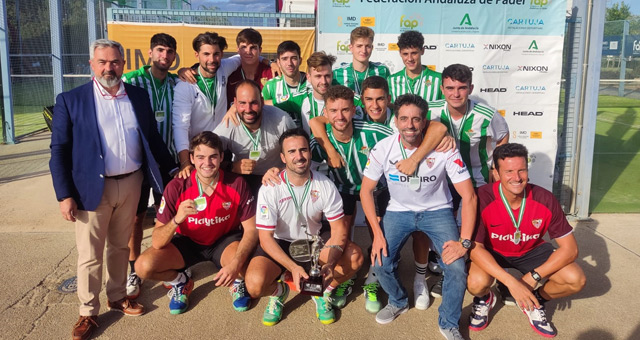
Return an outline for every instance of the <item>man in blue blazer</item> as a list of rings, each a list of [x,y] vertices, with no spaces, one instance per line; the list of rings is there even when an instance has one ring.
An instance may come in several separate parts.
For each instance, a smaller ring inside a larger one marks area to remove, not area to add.
[[[167,174],[175,168],[175,163],[157,130],[148,94],[142,89],[121,82],[125,62],[122,45],[114,41],[102,39],[92,42],[90,49],[90,63],[94,76],[91,82],[59,95],[54,108],[50,167],[55,191],[63,218],[75,223],[78,254],[77,274],[78,278],[79,318],[73,329],[73,339],[88,339],[97,325],[97,317],[100,307],[99,295],[102,285],[102,267],[105,242],[107,246],[106,260],[108,277],[106,288],[109,308],[131,316],[144,314],[143,306],[127,298],[125,290],[129,250],[128,242],[143,180],[148,181],[152,188],[161,193],[163,188],[162,174]]]

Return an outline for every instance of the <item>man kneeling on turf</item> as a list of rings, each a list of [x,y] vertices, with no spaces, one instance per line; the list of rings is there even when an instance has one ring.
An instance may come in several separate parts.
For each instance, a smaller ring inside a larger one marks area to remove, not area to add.
[[[528,182],[528,151],[523,145],[511,143],[498,146],[493,153],[493,163],[500,181],[480,187],[478,193],[479,220],[475,238],[475,245],[470,253],[471,261],[468,274],[468,291],[475,296],[469,326],[471,330],[478,331],[488,327],[490,309],[495,305],[496,299],[490,287],[496,278],[507,287],[521,309],[527,315],[531,327],[539,334],[546,337],[554,337],[557,333],[546,318],[544,303],[549,300],[575,294],[584,287],[586,280],[582,269],[574,262],[579,252],[575,238],[560,205],[551,192]],[[515,268],[524,275],[518,280],[502,268]],[[546,232],[559,244],[557,249],[542,238]]]
[[[261,323],[268,326],[274,325],[281,319],[283,307],[289,292],[288,285],[277,279],[285,269],[290,271],[296,287],[301,287],[301,279],[308,279],[309,275],[301,263],[296,262],[290,257],[290,244],[297,240],[307,240],[312,236],[318,236],[326,240],[319,257],[324,290],[321,296],[312,296],[316,307],[316,317],[324,324],[334,323],[335,315],[332,306],[344,306],[346,296],[333,294],[338,286],[353,276],[361,266],[363,261],[362,252],[359,246],[348,240],[349,228],[345,221],[341,197],[335,185],[325,176],[311,169],[311,154],[308,135],[302,128],[287,130],[280,138],[281,158],[286,167],[279,175],[281,182],[273,186],[262,185],[258,195],[257,229],[259,233],[260,243],[248,267],[246,276],[248,293],[254,298],[271,295]],[[324,214],[330,225],[330,237],[328,232],[322,233],[322,218]]]
[[[188,298],[194,286],[193,280],[183,271],[194,264],[204,261],[211,261],[220,269],[213,279],[217,286],[231,287],[234,309],[238,311],[247,310],[251,300],[246,291],[243,279],[248,260],[258,241],[258,234],[255,225],[255,200],[245,180],[241,176],[219,169],[222,158],[222,144],[218,136],[208,130],[193,137],[189,147],[190,159],[196,169],[187,179],[175,178],[166,186],[157,215],[157,222],[152,234],[152,247],[146,250],[136,262],[136,273],[143,279],[163,281],[171,285],[169,309],[171,314],[182,314],[188,307]]]

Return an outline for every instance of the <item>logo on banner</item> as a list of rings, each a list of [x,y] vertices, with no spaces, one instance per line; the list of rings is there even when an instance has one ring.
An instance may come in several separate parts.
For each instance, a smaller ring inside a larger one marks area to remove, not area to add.
[[[632,52],[634,55],[638,53],[640,53],[640,41],[635,39],[632,45]]]
[[[337,19],[337,26],[340,27],[344,26],[347,27],[354,28],[358,26],[359,26],[359,21],[358,17],[354,16],[350,16],[346,17],[338,16]]]
[[[508,18],[507,21],[507,29],[523,29],[527,30],[538,29],[543,29],[544,25],[544,20],[539,18]]]
[[[391,51],[399,51],[399,47],[398,47],[397,43],[389,43],[388,46],[388,50]]]
[[[349,40],[344,40],[346,41],[337,41],[336,48],[337,54],[340,55],[347,55],[351,53],[349,50]]]
[[[526,50],[522,50],[522,54],[525,55],[544,55],[545,53],[544,49],[540,49],[538,44],[536,40],[532,40]]]
[[[479,27],[473,25],[472,20],[469,14],[470,13],[465,13],[464,15],[457,26],[452,27],[452,31],[459,32],[472,33],[476,33],[479,31]]]
[[[341,7],[343,8],[348,7],[346,8],[350,7],[349,2],[352,0],[332,0],[332,7]]]
[[[493,64],[483,64],[482,67],[483,73],[508,73],[510,69],[509,65]]]
[[[511,49],[512,45],[510,44],[484,44],[484,49],[487,50],[501,50],[507,52],[509,52]]]
[[[445,42],[444,46],[446,51],[468,52],[474,52],[475,50],[475,44],[473,43],[461,42]]]
[[[503,117],[505,117],[506,111],[502,109],[498,109],[497,112]]]
[[[546,86],[542,85],[515,85],[515,90],[517,94],[546,94]]]
[[[403,14],[400,18],[400,31],[414,30],[418,27],[423,25],[422,24],[423,20],[421,16],[417,15],[408,16],[404,15]]]
[[[422,47],[426,50],[435,50],[437,49],[437,45],[425,45]]]
[[[514,111],[513,114],[513,116],[535,116],[539,117],[544,115],[544,112],[542,111]]]
[[[360,26],[369,27],[374,27],[375,25],[375,17],[362,17],[360,20]]]
[[[507,92],[507,88],[489,87],[485,88],[480,88],[480,92],[497,93],[503,93]]]
[[[530,134],[530,138],[533,139],[542,139],[542,132],[540,131],[531,131]]]
[[[547,9],[549,4],[552,1],[550,0],[530,0],[530,9]]]
[[[522,72],[531,72],[546,73],[550,70],[548,66],[537,65],[533,66],[527,65],[521,65],[523,66],[518,66],[517,71]]]

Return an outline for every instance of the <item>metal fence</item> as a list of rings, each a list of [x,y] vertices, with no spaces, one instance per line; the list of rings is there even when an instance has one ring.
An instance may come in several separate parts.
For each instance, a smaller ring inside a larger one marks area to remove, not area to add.
[[[125,1],[35,0],[5,0],[8,22],[10,73],[14,118],[14,134],[17,138],[46,127],[42,115],[43,107],[53,105],[55,98],[53,68],[52,62],[55,58],[52,48],[61,43],[53,38],[51,24],[61,23],[62,68],[63,90],[67,91],[84,83],[90,78],[88,45],[92,37],[96,39],[107,37],[107,21],[116,21],[163,23],[182,23],[208,25],[268,27],[315,27],[315,14],[221,12],[206,10],[191,11],[181,9],[189,6],[183,0],[129,0]],[[49,9],[60,1],[60,9],[58,17],[53,19]],[[130,7],[145,7],[140,9]],[[169,6],[174,9],[167,10]]]

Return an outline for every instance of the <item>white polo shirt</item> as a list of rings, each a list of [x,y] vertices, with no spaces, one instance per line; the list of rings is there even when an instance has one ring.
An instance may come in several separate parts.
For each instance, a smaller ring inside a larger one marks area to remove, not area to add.
[[[257,229],[273,231],[276,239],[291,241],[308,238],[305,231],[301,226],[304,222],[300,218],[284,178],[285,170],[280,173],[281,184],[273,186],[262,186],[259,191],[257,202],[256,225]],[[344,216],[342,200],[337,188],[330,179],[312,169],[308,197],[301,203],[309,234],[318,235],[321,228],[322,214],[330,222],[338,220]],[[302,198],[305,185],[292,187],[298,201]]]
[[[395,164],[403,158],[400,141],[400,134],[396,133],[378,142],[370,152],[368,162],[363,175],[377,182],[384,175],[389,189],[391,198],[387,211],[431,211],[452,207],[452,200],[446,178],[450,178],[452,183],[458,183],[470,178],[469,174],[457,150],[450,150],[446,152],[437,152],[433,151],[426,156],[419,164],[417,175],[420,179],[420,189],[412,190],[409,186],[410,177],[397,170]],[[418,148],[411,150],[405,149],[406,156],[410,157]]]
[[[259,131],[260,137],[259,149],[261,154],[252,173],[255,175],[264,175],[267,170],[273,167],[277,167],[282,168],[283,164],[280,157],[279,137],[286,131],[296,127],[295,123],[287,113],[274,106],[265,105],[262,110],[261,126]],[[250,137],[242,126],[229,123],[229,128],[222,124],[218,125],[213,132],[219,136],[223,145],[223,150],[229,150],[234,156],[234,161],[241,159],[249,159],[249,153],[253,149],[254,145]],[[259,137],[254,134],[254,138]]]

